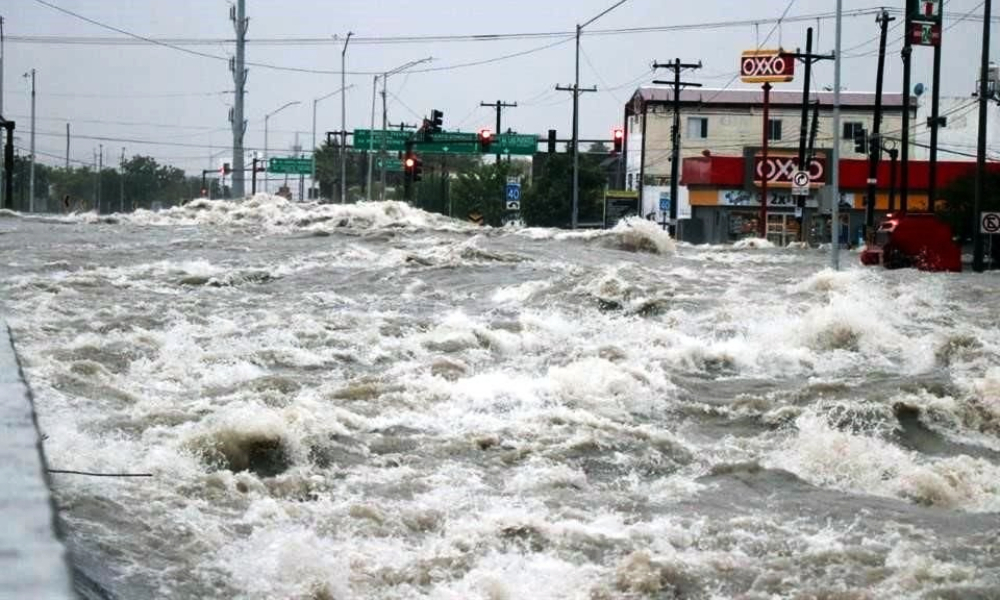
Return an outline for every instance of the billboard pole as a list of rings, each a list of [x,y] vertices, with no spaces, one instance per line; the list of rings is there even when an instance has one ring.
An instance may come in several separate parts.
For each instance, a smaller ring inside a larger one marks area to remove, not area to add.
[[[769,112],[770,94],[771,86],[770,82],[763,83],[763,130],[762,153],[762,161],[760,214],[758,226],[758,233],[760,238],[766,239],[767,223],[767,185],[769,177],[768,166],[769,119]]]

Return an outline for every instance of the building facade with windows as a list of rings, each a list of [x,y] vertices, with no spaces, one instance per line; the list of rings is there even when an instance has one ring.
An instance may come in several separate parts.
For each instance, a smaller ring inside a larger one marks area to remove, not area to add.
[[[731,199],[711,202],[703,195],[693,197],[681,179],[677,199],[682,239],[709,242],[732,241],[730,236],[719,233],[729,227],[721,224],[736,207],[759,206],[759,195],[753,196],[759,181],[749,172],[756,167],[764,133],[763,112],[763,92],[759,90],[718,90],[700,88],[682,90],[679,99],[680,159],[696,157],[741,157],[748,170],[740,185],[717,197]],[[871,132],[876,94],[867,92],[841,92],[841,131],[832,132],[833,92],[815,92],[810,95],[810,121],[815,109],[818,123],[810,168],[814,190],[804,207],[797,211],[790,199],[788,178],[797,165],[802,109],[802,92],[789,87],[771,91],[768,128],[769,166],[779,179],[771,184],[768,203],[781,218],[781,227],[775,227],[776,237],[783,242],[795,237],[802,222],[810,223],[812,217],[829,210],[832,201],[822,192],[829,175],[825,165],[834,143],[839,144],[841,158],[864,159],[866,155],[855,151],[855,135],[862,130]],[[641,192],[644,215],[660,220],[664,217],[659,209],[675,200],[663,198],[670,186],[672,149],[671,140],[674,104],[673,90],[665,87],[640,87],[625,106],[625,188]],[[902,94],[883,94],[882,132],[887,136],[899,136],[902,128],[903,102]],[[915,102],[911,106],[911,117],[915,120]],[[707,229],[716,233],[707,237]]]

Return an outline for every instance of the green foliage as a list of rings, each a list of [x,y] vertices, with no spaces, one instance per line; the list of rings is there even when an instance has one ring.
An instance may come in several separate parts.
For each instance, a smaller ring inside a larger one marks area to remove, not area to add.
[[[978,219],[973,211],[975,194],[975,166],[970,163],[968,173],[951,181],[949,185],[942,190],[940,195],[944,202],[944,206],[940,213],[941,217],[951,225],[954,235],[958,236],[963,240],[970,240],[975,230],[979,226]],[[982,200],[981,211],[1000,211],[1000,173],[987,170],[985,182],[986,194]]]
[[[571,225],[573,159],[571,153],[546,155],[540,173],[535,173],[534,182],[523,197],[521,216],[527,225],[541,227],[567,227]],[[599,156],[581,153],[579,157],[579,194],[578,219],[580,223],[600,222],[603,214],[603,192],[605,184],[605,175],[601,169]]]
[[[105,167],[99,175],[89,166],[65,168],[36,163],[35,167],[36,211],[65,212],[68,195],[69,210],[94,210],[100,189],[100,207],[102,213],[125,211],[156,206],[167,207],[183,203],[200,195],[201,177],[187,177],[183,170],[169,165],[161,165],[152,157],[136,156],[124,163],[124,199],[122,195],[122,175],[117,168]],[[29,161],[22,157],[15,159],[14,180],[14,199],[16,210],[28,210]],[[213,190],[217,188],[213,180]]]
[[[478,214],[483,216],[485,225],[500,226],[505,209],[504,196],[508,173],[512,172],[509,163],[502,161],[495,164],[481,164],[459,174],[452,183],[451,198],[454,216],[458,218],[466,218],[471,215]]]

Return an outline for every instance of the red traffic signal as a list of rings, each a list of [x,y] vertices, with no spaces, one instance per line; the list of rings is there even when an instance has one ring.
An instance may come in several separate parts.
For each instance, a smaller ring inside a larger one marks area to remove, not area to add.
[[[484,128],[479,131],[479,137],[480,147],[483,152],[488,151],[491,144],[493,140],[493,134],[492,130]]]
[[[222,167],[220,170],[221,176],[225,176],[231,173],[231,168],[230,163],[226,162],[227,163],[223,163]]]
[[[416,164],[416,159],[411,156],[407,156],[404,162],[404,167],[407,172],[411,172]]]
[[[612,132],[614,151],[617,152],[621,152],[623,148],[624,136],[624,132],[622,128],[614,128]]]

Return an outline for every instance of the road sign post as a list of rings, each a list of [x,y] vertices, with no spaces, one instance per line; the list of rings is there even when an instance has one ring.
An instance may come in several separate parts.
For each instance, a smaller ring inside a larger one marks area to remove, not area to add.
[[[521,187],[519,182],[515,180],[508,180],[505,193],[506,207],[507,211],[516,211],[520,210],[521,191]]]

